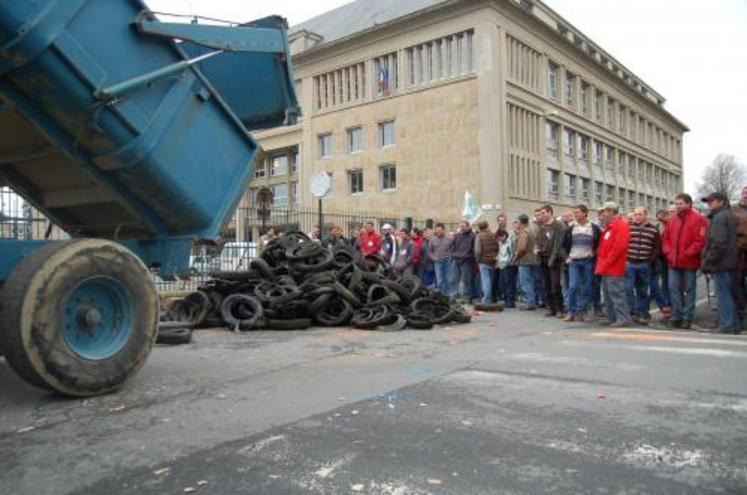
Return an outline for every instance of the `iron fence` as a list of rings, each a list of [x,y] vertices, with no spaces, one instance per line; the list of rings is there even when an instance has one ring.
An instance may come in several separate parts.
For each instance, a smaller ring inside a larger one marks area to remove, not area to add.
[[[190,275],[185,279],[165,280],[154,273],[153,278],[159,293],[191,291],[209,279],[211,274],[217,271],[234,271],[249,270],[249,261],[258,255],[260,237],[268,229],[273,228],[277,234],[289,231],[302,231],[310,234],[316,225],[321,227],[321,237],[326,236],[333,225],[341,227],[344,236],[351,238],[368,220],[373,221],[378,230],[387,223],[396,228],[427,228],[443,221],[447,230],[454,231],[458,228],[458,222],[439,219],[414,218],[401,213],[335,211],[323,211],[321,217],[317,208],[274,208],[266,218],[255,208],[240,207],[216,242],[195,242],[190,259]],[[0,186],[0,239],[31,240],[55,240],[70,239],[69,235],[56,226],[40,212],[9,188]]]

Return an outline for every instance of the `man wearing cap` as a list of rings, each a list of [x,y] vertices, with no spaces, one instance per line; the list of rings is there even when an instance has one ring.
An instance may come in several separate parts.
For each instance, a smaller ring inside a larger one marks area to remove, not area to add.
[[[698,213],[692,209],[692,197],[684,192],[675,197],[676,214],[672,217],[665,228],[662,240],[663,251],[666,257],[669,268],[669,278],[670,300],[672,312],[671,318],[668,324],[675,328],[690,329],[695,310],[696,292],[696,273],[701,265],[701,255],[705,245],[705,235],[708,221]]]
[[[701,200],[707,204],[710,211],[708,215],[709,223],[706,236],[706,242],[702,265],[703,273],[710,274],[714,282],[718,308],[718,332],[740,334],[741,328],[735,297],[738,280],[738,251],[736,241],[736,221],[730,210],[728,198],[723,193],[715,192]]]
[[[474,261],[474,253],[475,235],[468,221],[464,220],[460,223],[460,230],[455,236],[452,242],[451,257],[451,271],[450,296],[454,299],[458,297],[460,286],[460,282],[462,282],[463,290],[462,296],[467,302],[471,303],[474,295],[472,290],[473,278],[472,266]]]
[[[631,325],[631,317],[625,290],[625,279],[626,257],[630,242],[630,228],[625,218],[619,214],[618,204],[612,202],[608,202],[603,205],[602,209],[606,225],[600,239],[597,262],[595,273],[602,277],[602,287],[607,315],[610,325],[614,327],[627,327]]]
[[[385,260],[391,264],[394,264],[397,253],[397,241],[393,231],[393,227],[390,223],[385,223],[382,228],[382,253]]]

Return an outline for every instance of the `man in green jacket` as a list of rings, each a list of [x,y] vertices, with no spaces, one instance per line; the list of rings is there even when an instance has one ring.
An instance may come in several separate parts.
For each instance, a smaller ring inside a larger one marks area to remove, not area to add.
[[[540,210],[541,223],[537,243],[539,259],[547,295],[547,303],[548,311],[547,316],[563,317],[563,301],[561,281],[562,266],[567,256],[563,252],[563,245],[565,230],[565,226],[554,218],[553,206],[545,205]]]

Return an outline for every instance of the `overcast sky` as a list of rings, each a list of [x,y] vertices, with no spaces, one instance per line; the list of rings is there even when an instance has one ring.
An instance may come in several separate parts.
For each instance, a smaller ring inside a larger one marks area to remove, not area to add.
[[[548,5],[603,48],[666,98],[666,108],[692,129],[684,141],[685,179],[686,189],[691,190],[701,171],[720,152],[736,155],[743,163],[747,162],[747,0],[544,0]],[[271,1],[223,0],[145,0],[153,11],[196,14],[229,20],[244,21],[272,14],[283,15],[293,25],[343,4],[349,0],[275,0]]]

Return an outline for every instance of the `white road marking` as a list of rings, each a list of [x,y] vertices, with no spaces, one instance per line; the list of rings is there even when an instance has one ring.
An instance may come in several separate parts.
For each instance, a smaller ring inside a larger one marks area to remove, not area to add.
[[[662,332],[656,336],[656,340],[676,342],[706,344],[721,344],[731,346],[747,346],[747,340],[739,339],[709,338],[708,336],[698,337],[690,337],[675,335],[660,335],[662,334],[666,334],[666,332]],[[628,339],[630,334],[623,332],[617,333],[611,332],[597,332],[592,334],[593,337],[602,337],[616,339]],[[645,334],[649,332],[639,332]]]
[[[635,345],[614,344],[608,347],[620,348],[639,351],[638,350],[654,352],[661,352],[691,355],[702,355],[720,357],[747,358],[747,352],[734,351],[721,349],[709,348],[689,348],[677,347],[657,346]]]

